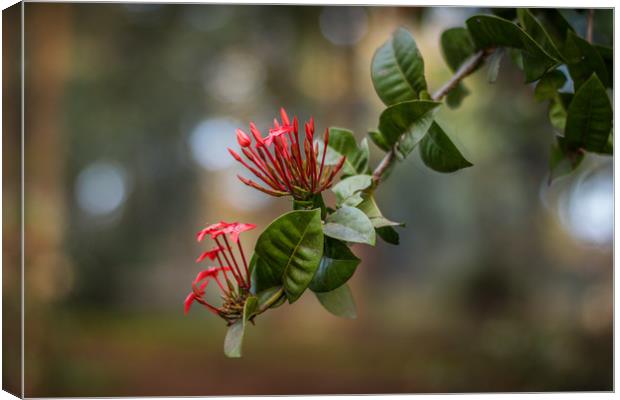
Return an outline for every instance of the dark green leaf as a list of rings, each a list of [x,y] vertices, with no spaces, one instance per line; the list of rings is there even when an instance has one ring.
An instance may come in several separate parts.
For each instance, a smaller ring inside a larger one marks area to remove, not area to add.
[[[276,286],[281,286],[283,281],[281,271],[270,267],[270,266],[259,257],[255,252],[250,261],[249,270],[251,278],[251,293],[256,294]]]
[[[545,8],[535,8],[529,10],[534,13],[537,19],[546,30],[553,42],[555,46],[558,50],[562,51],[566,40],[566,36],[569,31],[574,32],[573,28],[557,9]]]
[[[542,101],[554,98],[556,95],[559,89],[563,87],[566,82],[566,78],[564,74],[559,70],[553,70],[544,75],[537,84],[534,94],[535,98],[539,101]]]
[[[338,205],[356,206],[363,201],[360,192],[369,187],[372,183],[372,177],[369,175],[355,175],[346,178],[337,183],[332,189],[332,190],[336,195]]]
[[[357,313],[355,303],[351,292],[347,284],[345,284],[334,290],[329,292],[317,292],[315,293],[318,300],[325,309],[334,315],[345,318],[354,319],[357,317]]]
[[[461,65],[465,61],[476,52],[475,46],[467,29],[460,27],[448,29],[441,34],[441,46],[444,59],[452,71],[455,72]]]
[[[469,91],[464,84],[460,83],[456,87],[447,94],[446,98],[446,102],[449,107],[453,109],[459,107],[465,97],[469,95]]]
[[[276,286],[262,291],[256,295],[258,302],[258,309],[268,306],[268,304],[272,304],[268,307],[274,308],[282,304],[285,299],[285,296],[283,292],[283,288],[280,286]]]
[[[324,234],[333,238],[348,242],[363,243],[374,245],[376,239],[374,227],[368,217],[362,211],[357,208],[347,206],[343,206],[331,215],[327,217],[323,230]]]
[[[472,166],[470,162],[465,159],[443,130],[437,123],[433,122],[427,133],[422,140],[419,147],[421,157],[426,166],[434,170],[440,172],[453,172],[460,169]]]
[[[319,265],[323,250],[323,234],[321,224],[321,214],[320,209],[305,211],[293,211],[285,214],[273,221],[258,238],[255,250],[260,260],[266,263],[272,276],[281,276],[286,295],[290,303],[298,299],[309,284]]]
[[[526,75],[526,82],[531,82],[538,79],[548,70],[556,65],[558,61],[544,50],[523,30],[517,25],[511,22],[501,18],[489,15],[477,15],[468,19],[466,23],[475,44],[478,49],[486,49],[496,47],[510,47],[522,50],[523,68]]]
[[[346,156],[346,160],[343,169],[343,176],[362,174],[369,172],[368,166],[369,150],[367,142],[364,138],[358,147],[358,145],[352,131],[340,128],[331,127],[329,130],[329,140],[328,147],[334,150],[341,155]]]
[[[427,89],[424,73],[424,61],[411,34],[403,28],[399,28],[393,33],[392,37],[381,46],[375,53],[372,60],[371,73],[373,84],[378,95],[386,105],[391,105],[402,101],[418,99],[419,92]]]
[[[549,34],[538,19],[527,9],[522,8],[517,10],[519,20],[524,29],[540,47],[542,47],[546,52],[557,60],[561,60],[564,59]]]
[[[565,47],[565,53],[570,74],[574,82],[576,92],[584,82],[589,79],[592,74],[596,73],[605,87],[611,86],[607,79],[609,75],[604,61],[599,53],[590,43],[574,34],[575,33],[569,31]]]
[[[605,64],[607,72],[608,72],[607,81],[609,84],[607,87],[613,88],[613,72],[614,68],[613,67],[614,63],[613,56],[613,48],[605,46],[598,45],[594,45],[595,50],[599,53]]]
[[[368,134],[375,145],[386,152],[390,150],[390,146],[389,145],[386,141],[381,132],[377,131],[369,131]]]
[[[239,358],[242,354],[242,343],[247,321],[258,308],[258,300],[254,295],[247,298],[244,306],[243,317],[231,325],[228,329],[224,343],[224,352],[227,357],[232,358]]]
[[[599,152],[603,152],[607,144],[612,125],[613,113],[609,99],[602,83],[596,75],[592,75],[577,91],[568,109],[565,132],[565,137],[568,148],[573,149],[582,148],[588,151]]]
[[[390,244],[397,245],[399,245],[399,236],[398,232],[392,227],[390,226],[386,226],[384,227],[378,228],[377,227],[376,232],[381,238],[381,239]]]
[[[399,147],[401,152],[406,155],[415,147],[425,134],[432,121],[434,116],[433,111],[442,103],[429,101],[415,100],[401,103],[386,108],[381,114],[379,124],[379,129],[390,146],[399,143]]]
[[[309,286],[312,291],[319,292],[329,292],[345,284],[351,277],[361,260],[354,255],[346,244],[338,240],[326,237],[325,242],[324,253],[318,270]]]

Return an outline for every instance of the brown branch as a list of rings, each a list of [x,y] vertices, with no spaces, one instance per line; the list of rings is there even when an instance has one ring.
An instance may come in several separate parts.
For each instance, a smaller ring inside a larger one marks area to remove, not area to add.
[[[489,49],[487,50],[480,50],[463,63],[450,79],[432,95],[432,100],[439,101],[444,97],[452,90],[457,87],[460,82],[476,70],[495,49]],[[396,159],[395,153],[397,144],[395,144],[386,154],[372,174],[375,187],[380,181],[385,173]]]

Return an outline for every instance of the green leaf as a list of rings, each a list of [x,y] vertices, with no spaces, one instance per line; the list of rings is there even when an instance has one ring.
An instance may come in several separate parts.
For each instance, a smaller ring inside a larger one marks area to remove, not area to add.
[[[470,35],[468,30],[462,27],[455,28],[451,28],[444,31],[441,36],[441,46],[444,59],[452,71],[454,72],[470,57],[476,52],[475,46]]]
[[[568,68],[575,85],[576,92],[587,79],[595,72],[605,87],[609,87],[608,77],[609,75],[604,60],[596,49],[589,43],[572,32],[569,31],[564,51],[566,56]]]
[[[393,34],[391,38],[378,48],[373,57],[371,67],[371,75],[373,84],[378,95],[387,106],[404,101],[418,99],[419,92],[427,89],[424,73],[424,61],[411,34],[405,28],[399,28]]]
[[[495,83],[499,72],[501,61],[505,52],[503,48],[500,48],[493,52],[488,62],[488,66],[487,79],[489,83]]]
[[[565,132],[566,145],[571,149],[582,148],[588,151],[599,152],[604,152],[612,126],[613,111],[604,86],[596,75],[592,75],[577,91],[568,109]]]
[[[425,134],[433,119],[434,115],[433,111],[442,103],[430,101],[415,100],[396,104],[385,109],[380,116],[379,125],[379,129],[390,146],[398,143],[400,151],[405,155],[409,154],[422,138]]]
[[[553,70],[544,75],[540,80],[537,85],[535,89],[534,96],[538,101],[542,101],[552,99],[556,96],[558,90],[562,88],[566,82],[566,78],[564,74],[559,70]]]
[[[561,133],[563,133],[565,129],[567,113],[568,106],[572,100],[574,94],[564,93],[556,93],[556,96],[551,100],[548,113],[551,124]]]
[[[381,239],[390,244],[397,245],[399,245],[399,235],[397,231],[391,226],[383,226],[385,227],[376,228],[376,232],[381,238]]]
[[[329,130],[329,138],[328,147],[332,149],[341,155],[346,156],[346,160],[342,172],[344,176],[368,173],[369,171],[368,165],[369,153],[368,143],[364,138],[358,147],[358,145],[352,131],[340,128],[332,127]]]
[[[540,47],[541,47],[551,56],[558,60],[564,59],[549,34],[538,19],[534,16],[530,10],[522,8],[517,10],[519,20],[524,29]]]
[[[340,317],[352,319],[358,318],[357,317],[356,305],[351,292],[347,284],[345,284],[334,290],[327,292],[316,292],[315,294],[321,305],[328,311],[334,315]]]
[[[243,316],[229,327],[224,342],[224,352],[227,357],[232,358],[239,358],[242,354],[242,345],[246,323],[251,317],[258,307],[258,300],[255,296],[251,296],[246,299],[243,311]]]
[[[529,10],[534,13],[537,19],[546,30],[557,49],[562,51],[566,40],[566,36],[569,31],[574,32],[573,28],[557,9],[545,8],[536,8]]]
[[[604,62],[608,73],[607,79],[608,85],[605,87],[613,88],[613,49],[612,47],[597,45],[592,45],[599,54]]]
[[[332,189],[332,190],[336,195],[338,205],[343,205],[356,206],[363,201],[360,192],[369,187],[372,183],[372,177],[369,175],[355,175],[344,179],[337,183]]]
[[[274,287],[282,285],[282,275],[280,271],[272,268],[257,255],[255,252],[250,261],[249,268],[251,279],[251,293],[256,294]]]
[[[314,292],[329,292],[345,284],[351,277],[355,271],[360,261],[351,251],[347,245],[341,241],[327,237],[326,236],[325,241],[324,253],[319,268],[309,286]]]
[[[470,162],[465,159],[440,126],[434,122],[431,126],[421,142],[419,148],[421,157],[426,166],[434,170],[440,172],[453,172],[460,169],[472,166]]]
[[[375,228],[379,228],[391,226],[403,226],[405,224],[391,221],[384,217],[382,213],[378,207],[374,198],[371,194],[363,194],[362,196],[364,200],[357,207],[368,217]]]
[[[368,132],[369,137],[370,137],[374,144],[382,150],[386,151],[386,152],[390,150],[390,146],[389,145],[386,141],[381,132],[374,130],[372,130]]]
[[[466,23],[475,44],[478,49],[487,49],[495,47],[507,47],[516,48],[522,50],[523,66],[526,77],[526,82],[531,82],[540,78],[545,72],[558,64],[558,61],[544,50],[523,30],[517,25],[504,19],[490,15],[477,15],[468,19]]]
[[[283,292],[283,288],[280,286],[275,286],[268,289],[259,292],[256,296],[258,300],[258,310],[264,307],[275,308],[281,305],[285,301],[286,297]]]
[[[460,83],[446,95],[446,102],[449,107],[453,109],[459,107],[465,97],[469,95],[469,91],[464,84]]]
[[[321,213],[320,209],[305,211],[293,211],[285,214],[273,221],[258,238],[255,250],[261,261],[265,262],[270,270],[270,275],[281,277],[286,295],[291,304],[298,299],[307,287],[318,268],[323,251],[323,233],[321,223]]]
[[[343,206],[327,217],[323,230],[324,234],[330,237],[348,242],[362,243],[374,245],[376,239],[374,227],[368,217],[362,211],[357,208],[347,206]]]

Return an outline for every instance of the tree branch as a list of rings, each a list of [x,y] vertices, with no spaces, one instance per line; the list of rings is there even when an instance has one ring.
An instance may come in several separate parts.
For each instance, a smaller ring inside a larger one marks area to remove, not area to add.
[[[589,43],[592,43],[593,37],[593,27],[594,9],[590,9],[588,10],[587,21],[587,25],[586,38]]]
[[[495,49],[489,49],[487,50],[480,50],[463,63],[450,79],[432,95],[432,100],[439,101],[444,97],[452,90],[457,87],[460,82],[476,70]],[[384,174],[395,160],[396,145],[394,145],[390,151],[388,151],[375,170],[372,175],[375,186],[380,182]]]

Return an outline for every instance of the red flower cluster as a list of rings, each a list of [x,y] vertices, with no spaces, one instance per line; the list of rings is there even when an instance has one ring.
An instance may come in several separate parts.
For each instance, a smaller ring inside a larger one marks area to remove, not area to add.
[[[253,122],[250,123],[250,131],[256,142],[252,148],[252,138],[239,128],[237,131],[237,140],[243,153],[250,163],[246,161],[237,153],[229,148],[230,154],[239,162],[263,182],[264,186],[241,176],[237,176],[243,183],[273,196],[282,196],[289,195],[298,200],[308,200],[312,195],[322,192],[331,186],[336,175],[344,165],[345,157],[340,160],[338,164],[332,167],[325,165],[325,159],[329,138],[329,130],[324,131],[323,148],[320,164],[318,160],[320,154],[318,143],[314,141],[314,118],[305,123],[305,138],[303,142],[303,152],[299,137],[297,116],[291,122],[285,110],[281,108],[281,122],[274,118],[274,123],[267,137],[263,137],[261,133]]]
[[[248,265],[239,237],[240,233],[256,228],[254,224],[236,223],[228,223],[223,221],[209,226],[197,233],[197,241],[201,242],[208,234],[217,246],[202,253],[196,260],[197,264],[207,259],[218,262],[219,267],[211,267],[198,273],[192,284],[192,290],[185,300],[185,313],[187,313],[194,302],[201,304],[213,313],[222,317],[230,322],[237,319],[241,316],[244,301],[250,289],[250,281]],[[211,280],[215,281],[219,287],[223,301],[222,305],[218,307],[207,302],[204,296],[206,287]],[[228,236],[237,246],[237,253],[241,259],[240,263],[229,241]]]

